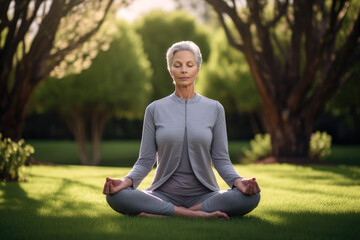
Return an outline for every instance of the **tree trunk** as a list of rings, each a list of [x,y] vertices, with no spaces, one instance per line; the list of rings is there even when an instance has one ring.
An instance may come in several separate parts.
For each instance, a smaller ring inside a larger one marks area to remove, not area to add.
[[[101,160],[101,141],[104,129],[111,115],[110,113],[103,113],[95,111],[92,114],[91,128],[92,144],[92,156],[90,164],[91,165],[95,166],[99,164]]]
[[[34,79],[28,80],[31,78],[30,74],[25,76],[22,75],[18,76],[15,82],[11,96],[1,96],[0,99],[1,103],[0,114],[0,131],[4,137],[8,137],[16,141],[20,139],[21,135],[21,130],[25,117],[27,105],[31,95],[37,84],[31,84],[38,81]]]
[[[105,126],[111,116],[111,112],[99,112],[95,110],[90,114],[89,113],[85,113],[79,110],[73,110],[72,113],[66,114],[61,112],[61,115],[66,122],[75,139],[77,146],[80,159],[83,165],[95,166],[99,164],[101,160],[101,140]],[[91,142],[92,143],[88,144],[89,136],[91,136]],[[87,121],[88,118],[91,121]],[[91,132],[87,132],[88,129]],[[89,144],[90,150],[88,147]]]
[[[295,162],[299,160],[309,159],[308,155],[309,149],[310,138],[312,133],[314,116],[309,115],[291,114],[287,110],[279,109],[278,112],[266,111],[265,109],[265,118],[267,125],[267,130],[271,136],[272,151],[275,158],[276,157],[279,162]],[[278,116],[271,116],[275,114]],[[281,114],[279,113],[281,110]],[[265,106],[266,109],[266,103]]]
[[[78,151],[81,163],[84,165],[90,165],[89,156],[87,148],[87,143],[86,126],[85,117],[78,111],[74,110],[72,114],[61,113],[61,115],[67,124],[68,127],[73,135],[74,136]]]

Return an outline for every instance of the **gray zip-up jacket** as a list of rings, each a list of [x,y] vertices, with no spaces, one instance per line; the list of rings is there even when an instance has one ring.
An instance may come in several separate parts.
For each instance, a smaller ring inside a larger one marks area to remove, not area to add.
[[[219,102],[202,96],[197,93],[194,97],[187,100],[177,97],[174,93],[169,96],[151,103],[147,108],[145,112],[142,137],[139,158],[127,176],[133,180],[133,187],[136,188],[151,170],[156,160],[157,166],[152,184],[148,190],[154,190],[160,186],[171,177],[179,165],[181,158],[185,129],[187,127],[187,134],[189,158],[193,172],[201,183],[212,191],[218,191],[219,189],[215,176],[212,169],[212,164],[227,184],[232,188],[234,180],[238,178],[242,178],[235,170],[229,158],[224,108]]]

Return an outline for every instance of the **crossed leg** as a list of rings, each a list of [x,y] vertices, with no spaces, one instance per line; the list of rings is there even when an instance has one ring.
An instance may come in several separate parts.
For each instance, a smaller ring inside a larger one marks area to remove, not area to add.
[[[116,211],[128,215],[137,215],[150,217],[169,216],[195,217],[212,218],[220,218],[229,219],[230,216],[241,216],[253,210],[258,205],[260,198],[260,194],[250,195],[251,196],[245,195],[236,189],[221,191],[201,203],[189,208],[177,206],[146,191],[135,190],[131,188],[127,188],[112,195],[107,195],[108,204]]]

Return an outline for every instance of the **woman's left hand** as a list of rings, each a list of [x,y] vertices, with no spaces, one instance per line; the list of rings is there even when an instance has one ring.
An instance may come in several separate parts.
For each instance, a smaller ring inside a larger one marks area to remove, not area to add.
[[[245,179],[244,179],[239,178],[234,181],[234,186],[246,195],[251,195],[256,194],[260,192],[260,189],[257,182],[255,178]]]

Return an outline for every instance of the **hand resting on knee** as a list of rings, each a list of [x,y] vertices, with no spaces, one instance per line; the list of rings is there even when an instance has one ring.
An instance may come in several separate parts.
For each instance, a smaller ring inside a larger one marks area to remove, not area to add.
[[[126,177],[122,179],[113,179],[107,176],[103,191],[103,194],[108,195],[110,195],[127,188],[132,186],[133,184],[133,182],[131,178],[128,178]]]

